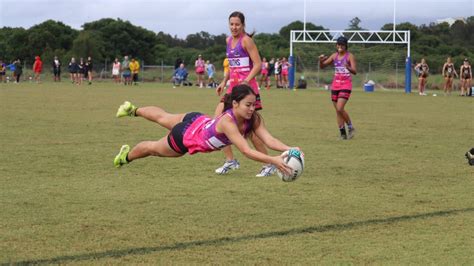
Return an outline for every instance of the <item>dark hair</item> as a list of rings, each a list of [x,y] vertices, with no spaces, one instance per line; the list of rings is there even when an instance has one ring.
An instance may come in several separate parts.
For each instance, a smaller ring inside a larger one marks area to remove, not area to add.
[[[256,95],[252,88],[248,85],[244,84],[240,84],[240,85],[233,87],[231,94],[226,94],[224,97],[224,108],[223,112],[228,111],[226,110],[232,109],[233,105],[233,101],[239,102],[247,96],[251,94]],[[245,133],[245,137],[248,137],[249,134],[254,132],[255,128],[257,128],[260,124],[262,119],[260,115],[257,111],[255,111],[249,121],[250,126],[249,128]]]
[[[238,17],[243,25],[245,26],[245,17],[243,13],[239,11],[236,11],[232,12],[229,16],[229,20],[233,17]],[[253,32],[249,34],[250,33],[245,33],[251,38],[252,38],[256,32],[254,30]]]
[[[346,37],[342,36],[341,36],[337,39],[336,44],[340,44],[345,45],[347,51],[348,47],[348,39]]]

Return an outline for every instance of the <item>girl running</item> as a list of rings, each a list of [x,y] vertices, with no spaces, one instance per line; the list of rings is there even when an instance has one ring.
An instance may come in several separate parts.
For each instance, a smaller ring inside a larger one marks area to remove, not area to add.
[[[334,64],[335,72],[331,88],[331,98],[336,111],[338,125],[340,133],[340,138],[344,140],[353,138],[355,133],[355,129],[352,124],[351,120],[345,108],[345,106],[350,97],[352,90],[352,75],[356,75],[357,72],[356,67],[356,63],[354,55],[348,52],[348,39],[342,36],[337,39],[336,47],[337,52],[328,57],[324,55],[319,55],[319,64],[321,69],[331,64]],[[348,130],[348,134],[346,134],[345,124],[347,124]]]
[[[261,61],[258,50],[252,38],[253,34],[247,34],[245,31],[245,18],[243,13],[235,11],[229,17],[229,27],[232,35],[226,39],[227,44],[226,53],[229,63],[229,71],[215,91],[220,96],[228,80],[230,80],[226,93],[217,106],[214,114],[218,116],[224,111],[224,101],[232,92],[233,88],[240,84],[247,84],[252,88],[256,97],[255,110],[261,110],[262,106],[258,88],[258,84],[255,78],[261,70]],[[238,169],[240,165],[238,161],[234,159],[232,151],[230,147],[223,148],[226,159],[225,164],[214,171],[218,174],[225,174],[232,169]],[[264,144],[257,135],[253,134],[250,137],[257,151],[263,154],[268,154]],[[263,166],[257,177],[273,175],[275,169],[273,165],[269,164]]]
[[[246,140],[249,136],[256,135],[271,149],[282,152],[291,148],[272,136],[265,127],[261,117],[256,111],[257,103],[257,97],[254,91],[250,86],[243,84],[234,87],[230,95],[226,99],[223,113],[213,119],[201,113],[195,112],[176,114],[171,114],[158,107],[136,107],[128,101],[120,106],[116,115],[117,117],[132,116],[139,116],[156,123],[170,130],[169,134],[157,141],[147,141],[141,142],[131,149],[128,145],[123,145],[114,160],[114,166],[119,167],[138,159],[150,156],[169,157],[180,157],[187,153],[192,154],[200,152],[204,153],[216,151],[231,144],[235,145],[246,157],[253,160],[274,165],[281,171],[285,173],[290,173],[291,169],[283,160],[281,156],[270,156],[250,148]]]
[[[458,77],[458,75],[456,71],[453,63],[451,57],[448,57],[447,60],[443,66],[442,73],[442,74],[445,79],[444,90],[444,94],[447,95],[451,95],[452,88],[453,84],[453,80],[454,76]]]

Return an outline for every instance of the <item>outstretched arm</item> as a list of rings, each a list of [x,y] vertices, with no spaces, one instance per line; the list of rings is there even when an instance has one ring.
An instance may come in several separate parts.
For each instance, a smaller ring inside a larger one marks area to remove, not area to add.
[[[276,138],[272,136],[266,128],[263,121],[261,121],[257,129],[256,127],[255,133],[264,143],[267,147],[273,150],[282,152],[290,149],[291,147],[288,146]]]
[[[274,165],[281,171],[285,173],[290,173],[291,169],[288,165],[284,163],[282,157],[278,156],[270,156],[260,152],[251,148],[248,143],[239,131],[237,127],[231,119],[233,119],[229,117],[223,117],[218,124],[216,128],[218,132],[222,131],[229,139],[239,150],[243,154],[250,159],[261,162],[265,163],[269,163]],[[283,152],[283,147],[280,147]]]

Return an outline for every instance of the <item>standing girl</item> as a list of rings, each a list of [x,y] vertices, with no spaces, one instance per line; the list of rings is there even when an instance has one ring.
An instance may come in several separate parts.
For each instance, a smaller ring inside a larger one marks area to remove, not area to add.
[[[243,13],[236,11],[229,16],[229,25],[231,36],[226,39],[227,44],[226,53],[229,63],[229,71],[226,75],[221,83],[216,90],[217,94],[221,94],[228,80],[230,80],[226,93],[217,106],[215,112],[216,117],[220,115],[224,109],[224,101],[232,92],[233,88],[241,84],[247,84],[252,88],[256,97],[255,110],[261,110],[262,106],[258,88],[258,84],[255,78],[261,70],[261,61],[258,50],[252,38],[253,34],[247,34],[245,31],[245,17]],[[240,165],[238,161],[234,159],[230,146],[223,149],[226,159],[225,164],[214,171],[218,174],[224,174],[233,169],[237,169]],[[264,154],[268,154],[266,147],[257,135],[251,134],[250,138],[257,151]],[[274,173],[275,168],[271,163],[263,166],[257,176],[268,176]]]
[[[285,57],[283,57],[282,60],[281,66],[281,70],[282,84],[283,88],[288,89],[289,85],[288,81],[289,67],[291,67],[291,64],[287,61]]]
[[[112,75],[114,79],[115,83],[120,83],[120,74],[121,64],[118,59],[119,58],[115,58],[115,59],[112,66]]]
[[[203,60],[201,55],[199,55],[197,60],[195,62],[195,71],[197,75],[198,83],[200,88],[203,88],[204,77],[205,67],[205,61]]]
[[[262,61],[261,71],[260,86],[261,88],[265,87],[268,91],[269,88],[268,83],[268,69],[269,69],[267,60],[265,59],[267,58],[263,58]]]
[[[469,94],[469,90],[471,86],[472,74],[472,69],[470,64],[467,58],[465,58],[463,64],[460,69],[461,81],[461,96],[466,96]]]
[[[448,57],[447,60],[443,66],[442,73],[443,77],[445,78],[444,91],[445,95],[450,95],[452,90],[454,76],[456,76],[457,78],[458,75],[452,62],[451,57]]]
[[[418,74],[419,80],[418,86],[419,90],[419,95],[424,96],[426,96],[425,90],[429,71],[429,67],[426,62],[424,58],[422,58],[420,63],[415,66],[415,69]]]
[[[319,55],[319,64],[321,69],[332,63],[334,64],[335,72],[331,88],[331,98],[336,112],[338,125],[341,139],[351,139],[354,135],[355,129],[345,108],[345,106],[350,97],[352,90],[352,75],[356,75],[357,72],[356,67],[356,63],[354,55],[348,52],[348,39],[342,36],[337,39],[336,46],[337,52],[328,57],[324,55]],[[345,124],[347,124],[348,130],[348,134],[346,134]]]

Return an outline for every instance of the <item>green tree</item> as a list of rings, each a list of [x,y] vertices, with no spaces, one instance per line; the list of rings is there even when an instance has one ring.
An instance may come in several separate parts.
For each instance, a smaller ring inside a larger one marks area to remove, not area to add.
[[[303,30],[304,26],[304,23],[298,20],[298,21],[291,22],[291,23],[286,26],[282,27],[279,32],[280,37],[284,40],[286,44],[286,48],[289,48],[290,36],[291,29],[292,30]],[[325,28],[321,26],[317,26],[312,23],[307,22],[306,25],[306,30],[326,30]]]
[[[360,26],[361,21],[358,17],[354,17],[356,18],[351,19],[349,23],[349,27],[345,30],[366,30],[361,27]]]
[[[73,44],[72,53],[78,58],[82,57],[85,59],[90,55],[94,60],[98,61],[102,60],[105,53],[104,48],[105,50],[105,45],[100,33],[92,31],[82,31],[79,35],[74,41]]]

